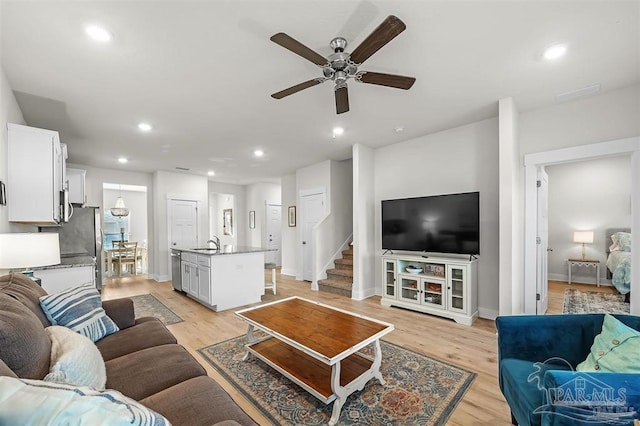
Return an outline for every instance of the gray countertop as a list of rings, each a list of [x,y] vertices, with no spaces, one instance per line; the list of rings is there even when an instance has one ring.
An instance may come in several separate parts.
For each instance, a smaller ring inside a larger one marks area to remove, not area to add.
[[[221,250],[202,248],[194,249],[196,248],[172,248],[172,250],[207,255],[225,255],[236,254],[251,253],[272,251],[273,250],[261,247],[240,246],[230,245],[223,245]]]
[[[39,267],[30,268],[33,270],[41,270],[52,269],[69,268],[87,266],[96,266],[96,259],[91,256],[74,256],[76,257],[61,258],[61,264]]]

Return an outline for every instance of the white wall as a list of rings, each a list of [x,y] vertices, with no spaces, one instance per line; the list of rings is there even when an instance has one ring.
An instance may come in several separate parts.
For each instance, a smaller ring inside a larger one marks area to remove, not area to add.
[[[228,245],[238,245],[237,235],[239,230],[239,225],[236,220],[238,212],[235,208],[235,195],[231,194],[213,193],[209,193],[209,224],[210,222],[209,236],[211,240],[215,235],[219,238],[221,246]],[[223,212],[227,209],[232,209],[232,223],[233,231],[232,235],[224,235],[224,221]]]
[[[331,161],[327,160],[307,167],[296,170],[296,208],[297,215],[295,231],[296,233],[296,263],[295,270],[297,279],[301,280],[303,271],[302,258],[302,236],[301,225],[302,221],[301,217],[302,211],[300,207],[301,199],[301,193],[312,190],[318,190],[325,193],[325,206],[324,213],[330,212],[331,196]]]
[[[7,149],[8,145],[7,128],[6,123],[26,124],[21,111],[13,94],[13,91],[6,77],[4,70],[0,66],[0,165],[0,180],[5,184],[7,192],[11,190],[11,186],[7,179],[8,168],[7,161]],[[36,227],[28,225],[9,223],[7,218],[8,210],[6,205],[0,205],[0,233],[17,232],[33,232],[38,231]]]
[[[347,248],[347,244],[351,241],[353,230],[353,173],[352,160],[339,161],[330,161],[330,182],[325,209],[326,217],[319,223],[314,231],[315,255],[315,280],[326,278],[326,270],[334,267],[333,261],[342,257],[341,251]]]
[[[281,237],[282,245],[281,274],[292,276],[296,276],[297,269],[298,249],[296,238],[296,233],[297,227],[289,227],[287,218],[288,206],[297,206],[296,183],[296,175],[286,175],[281,178],[281,194],[282,216],[282,228]]]
[[[242,185],[231,184],[208,181],[208,190],[209,194],[232,194],[233,196],[234,221],[239,224],[248,223],[248,213],[245,213],[246,207],[246,187]],[[240,225],[234,229],[234,233],[231,244],[247,245],[247,234],[245,226]],[[222,226],[220,226],[218,234],[214,234],[221,238],[221,242],[223,241]],[[230,244],[227,242],[223,244]]]
[[[279,184],[265,183],[259,183],[255,184],[247,185],[246,192],[246,215],[247,219],[243,224],[248,235],[247,241],[249,246],[258,247],[266,247],[266,234],[264,230],[266,223],[266,203],[270,204],[281,205],[281,187]],[[255,211],[255,229],[249,229],[248,220],[248,211]]]
[[[601,283],[606,282],[606,250],[611,243],[609,236],[605,235],[606,228],[629,228],[631,224],[631,183],[630,156],[623,156],[590,161],[579,162],[545,167],[549,177],[549,247],[553,249],[548,255],[548,267],[549,279],[566,281],[568,279],[567,258],[581,258],[581,244],[572,242],[573,232],[579,230],[594,231],[594,244],[585,244],[587,258],[601,260]],[[573,282],[595,283],[594,269],[574,268],[572,278]]]
[[[441,132],[380,148],[374,151],[375,177],[375,247],[378,252],[376,260],[376,279],[377,293],[381,292],[381,218],[380,207],[381,200],[475,191],[480,191],[480,254],[478,266],[478,303],[481,316],[496,316],[499,306],[498,270],[499,266],[498,219],[498,123],[496,117]]]
[[[155,217],[154,213],[153,186],[152,174],[125,170],[107,169],[78,164],[68,163],[67,166],[73,168],[86,170],[85,184],[85,188],[87,200],[87,206],[94,206],[99,207],[103,210],[112,207],[112,205],[104,206],[103,193],[103,184],[108,183],[126,185],[133,185],[144,186],[147,188],[146,199],[146,223],[148,271],[150,277],[156,276],[156,259],[157,255],[156,250],[154,229]],[[127,204],[126,198],[124,203]]]
[[[633,86],[570,102],[555,105],[547,108],[520,113],[518,122],[519,130],[519,145],[521,170],[524,170],[524,155],[529,154],[626,138],[640,135],[640,85]],[[523,199],[524,185],[520,189],[520,201],[514,201],[514,209],[522,211],[519,220],[524,221],[525,204]],[[525,273],[523,269],[519,274],[524,288]],[[512,313],[522,313],[516,310]],[[531,301],[524,301],[525,305]]]
[[[375,236],[376,223],[374,219],[375,203],[374,178],[375,174],[374,165],[374,154],[373,149],[357,143],[353,148],[353,224],[354,262],[354,283],[352,291],[352,299],[361,300],[376,294],[376,291],[379,287],[375,278],[376,252],[374,234]]]
[[[208,212],[208,183],[206,177],[163,171],[156,171],[153,175],[153,196],[154,202],[153,211],[156,219],[154,224],[155,248],[157,256],[153,270],[155,271],[154,278],[159,281],[168,281],[170,276],[169,235],[169,227],[167,207],[169,198],[198,201],[198,216],[197,220],[198,232],[198,245],[203,247],[209,237]]]
[[[522,310],[523,290],[520,284],[523,265],[523,231],[522,212],[516,207],[521,205],[521,188],[523,184],[523,180],[520,162],[518,132],[519,113],[513,97],[499,100],[499,219],[499,314],[508,315]],[[492,316],[485,313],[486,318]]]

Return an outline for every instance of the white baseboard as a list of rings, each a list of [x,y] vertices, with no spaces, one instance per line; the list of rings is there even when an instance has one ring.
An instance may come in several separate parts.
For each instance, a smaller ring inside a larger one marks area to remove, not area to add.
[[[148,277],[158,282],[170,281],[171,279],[172,278],[168,275],[160,275],[150,274],[152,275],[148,275]]]
[[[291,276],[295,277],[296,275],[296,271],[291,269],[286,269],[282,268],[280,272],[281,275]]]
[[[376,295],[376,288],[367,288],[357,292],[352,291],[352,299],[355,300],[363,300]]]
[[[490,309],[479,307],[478,310],[478,314],[480,318],[488,319],[490,320],[494,320],[498,317],[499,313],[498,311]]]

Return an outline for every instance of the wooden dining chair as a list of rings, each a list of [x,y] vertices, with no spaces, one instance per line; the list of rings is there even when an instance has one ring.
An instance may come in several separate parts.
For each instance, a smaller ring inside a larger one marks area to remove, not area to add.
[[[136,269],[136,264],[137,242],[119,242],[119,248],[117,256],[114,260],[117,266],[118,272],[118,276],[121,276],[123,266],[127,266],[128,271],[131,266],[130,274],[136,275],[137,267]]]

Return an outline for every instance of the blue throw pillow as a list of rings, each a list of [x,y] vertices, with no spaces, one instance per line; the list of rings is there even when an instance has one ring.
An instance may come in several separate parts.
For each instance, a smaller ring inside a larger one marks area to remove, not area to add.
[[[102,306],[100,294],[90,282],[77,287],[71,288],[59,293],[40,297],[40,305],[52,325],[58,325],[67,327],[87,337],[95,342],[106,336],[120,330],[116,325],[106,314]]]

